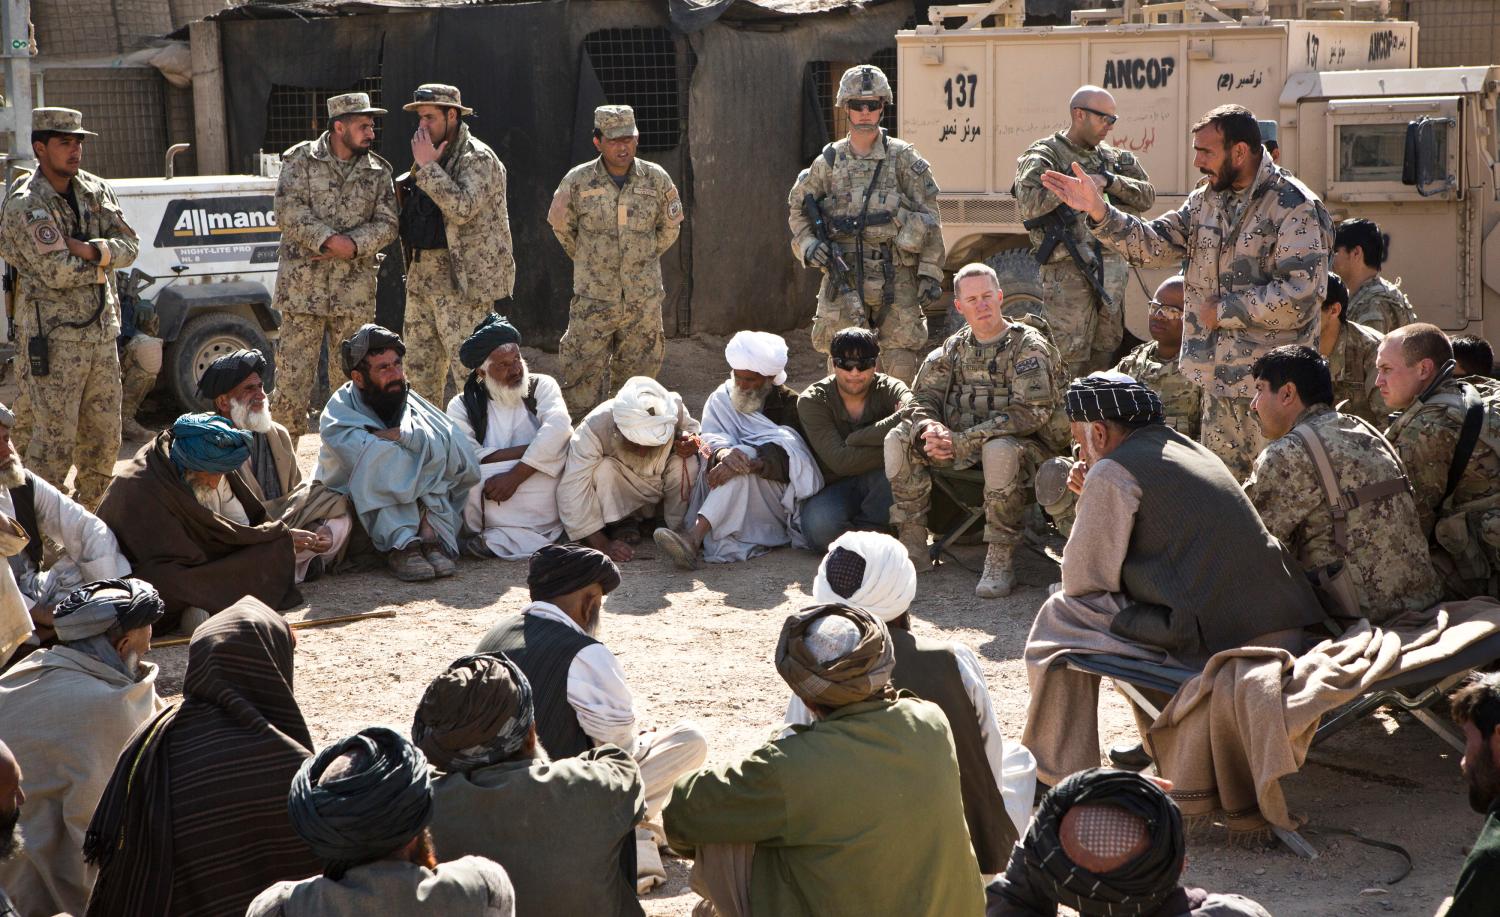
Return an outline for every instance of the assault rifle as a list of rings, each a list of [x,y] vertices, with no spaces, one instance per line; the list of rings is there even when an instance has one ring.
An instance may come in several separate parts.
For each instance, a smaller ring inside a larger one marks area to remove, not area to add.
[[[1103,267],[1102,246],[1095,244],[1095,266],[1093,270],[1088,267],[1070,231],[1071,226],[1076,223],[1077,211],[1061,202],[1055,209],[1033,219],[1023,221],[1023,226],[1027,231],[1041,229],[1046,234],[1034,256],[1039,264],[1047,264],[1058,244],[1063,244],[1072,260],[1086,279],[1096,295],[1096,308],[1101,308],[1109,301],[1103,287]]]
[[[813,194],[807,192],[804,196],[803,206],[805,214],[812,224],[815,237],[829,252],[829,263],[825,268],[832,279],[837,294],[841,296],[855,291],[850,280],[850,270],[837,247],[830,240],[827,223],[820,204]]]

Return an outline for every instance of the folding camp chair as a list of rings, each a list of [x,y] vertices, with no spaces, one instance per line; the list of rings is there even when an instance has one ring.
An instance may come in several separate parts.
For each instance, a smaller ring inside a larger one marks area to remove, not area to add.
[[[954,543],[978,523],[982,523],[984,515],[983,491],[984,483],[982,470],[978,468],[959,470],[933,468],[931,476],[934,485],[947,501],[934,501],[927,524],[936,532],[948,527],[946,533],[929,548],[930,560],[934,565],[940,562],[941,555]]]

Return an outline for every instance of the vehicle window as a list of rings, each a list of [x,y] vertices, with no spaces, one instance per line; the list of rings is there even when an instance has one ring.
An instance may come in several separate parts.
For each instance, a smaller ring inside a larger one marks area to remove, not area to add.
[[[1405,148],[1406,122],[1397,123],[1341,125],[1337,127],[1338,165],[1336,180],[1347,182],[1400,182]],[[1448,131],[1440,131],[1439,136],[1439,159],[1446,160]]]

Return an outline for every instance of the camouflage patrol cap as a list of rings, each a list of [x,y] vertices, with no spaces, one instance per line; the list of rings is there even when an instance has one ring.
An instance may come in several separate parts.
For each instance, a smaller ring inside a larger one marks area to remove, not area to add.
[[[413,92],[413,101],[403,106],[404,111],[413,111],[425,105],[449,107],[458,109],[463,116],[473,114],[473,109],[463,105],[459,88],[451,85],[434,83],[423,83]]]
[[[1278,142],[1278,122],[1274,120],[1257,120],[1263,144],[1274,144]]]
[[[95,133],[82,128],[82,113],[71,108],[52,107],[45,107],[32,109],[32,132],[46,131],[81,136],[99,136]]]
[[[618,139],[638,135],[634,112],[630,106],[622,105],[606,105],[595,108],[594,117],[594,128],[600,131],[605,139]]]
[[[867,63],[848,69],[841,78],[835,103],[839,106],[845,105],[850,99],[871,98],[879,98],[891,105],[894,101],[889,81],[881,69]]]
[[[372,107],[369,94],[361,92],[354,92],[330,97],[327,101],[328,118],[333,119],[354,114],[383,115],[387,113],[385,109]]]

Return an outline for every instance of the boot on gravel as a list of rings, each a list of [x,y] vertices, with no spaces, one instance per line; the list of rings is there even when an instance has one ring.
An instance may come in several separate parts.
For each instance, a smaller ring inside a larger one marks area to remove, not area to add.
[[[928,540],[928,531],[924,525],[913,523],[903,523],[898,526],[898,539],[905,548],[918,574],[932,569],[932,563],[929,551]]]
[[[982,598],[996,598],[1008,596],[1012,591],[1016,581],[1013,563],[1014,547],[1009,545],[989,544],[982,575],[975,589],[976,596]]]

